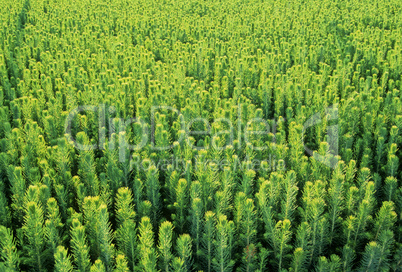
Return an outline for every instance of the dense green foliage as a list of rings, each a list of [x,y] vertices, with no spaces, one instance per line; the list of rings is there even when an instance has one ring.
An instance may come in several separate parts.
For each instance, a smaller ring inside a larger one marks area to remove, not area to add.
[[[219,0],[148,0],[1,0],[0,9],[0,271],[294,271],[402,271],[402,164],[402,2],[398,0]],[[78,148],[77,143],[94,147]]]

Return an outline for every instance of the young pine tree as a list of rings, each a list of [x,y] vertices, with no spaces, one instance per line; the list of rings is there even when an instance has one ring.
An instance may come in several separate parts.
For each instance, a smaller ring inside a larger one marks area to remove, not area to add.
[[[342,219],[340,217],[345,207],[344,206],[345,196],[344,198],[345,187],[344,183],[345,177],[343,173],[344,163],[339,161],[332,175],[328,191],[328,199],[329,213],[328,211],[330,228],[329,233],[329,244],[332,244],[334,238],[339,237],[339,228],[341,225]]]
[[[16,243],[11,230],[3,226],[0,226],[0,255],[4,265],[6,271],[15,272],[19,271],[20,255],[18,251],[17,250]]]
[[[152,205],[151,214],[150,214],[152,222],[153,225],[156,226],[158,222],[160,215],[161,202],[159,178],[159,173],[157,168],[153,165],[151,165],[148,170],[146,174],[146,183],[145,181],[146,195],[147,199]]]
[[[172,215],[172,217],[174,221],[174,225],[177,226],[179,232],[183,232],[187,218],[186,219],[187,212],[186,212],[188,204],[188,190],[187,181],[184,179],[179,179],[176,189],[176,200],[173,205],[175,208],[176,213]]]
[[[160,225],[159,230],[159,241],[158,245],[159,257],[159,266],[161,271],[167,272],[171,271],[171,263],[173,258],[172,249],[172,245],[173,227],[172,223],[168,221],[165,221]]]
[[[99,195],[99,191],[100,187],[99,180],[96,171],[96,165],[95,161],[94,152],[90,147],[89,149],[81,150],[78,158],[79,164],[79,175],[82,182],[85,186],[86,191],[88,196],[95,196]],[[89,146],[90,142],[87,135],[83,132],[79,132],[77,135],[77,142]]]
[[[75,264],[76,267],[79,272],[88,272],[90,268],[90,261],[89,252],[90,250],[87,244],[86,231],[84,226],[82,226],[78,219],[74,218],[72,222],[72,225],[70,233],[71,239],[71,246]]]
[[[115,232],[115,237],[119,251],[123,253],[126,256],[129,267],[134,270],[137,252],[137,248],[136,225],[135,218],[136,214],[134,210],[133,198],[131,192],[130,188],[119,188],[116,197],[115,212],[117,224],[117,228]]]
[[[335,272],[340,271],[341,265],[341,261],[340,257],[334,254],[330,256],[330,260],[323,256],[319,258],[318,263],[316,269],[317,272]]]
[[[354,248],[359,245],[359,242],[364,239],[367,235],[366,230],[367,226],[372,220],[372,212],[375,205],[374,190],[374,183],[369,181],[365,187],[364,196],[361,202],[356,211],[355,215],[348,218],[352,223],[352,228],[347,228],[347,242]]]
[[[73,266],[71,263],[70,257],[68,254],[66,249],[62,246],[58,246],[54,255],[55,262],[54,271],[59,272],[72,272],[73,270]]]
[[[7,172],[11,187],[11,196],[12,204],[11,202],[12,214],[13,217],[18,223],[23,224],[23,218],[25,213],[24,204],[24,196],[26,189],[26,181],[23,175],[21,167],[15,167],[10,165]]]
[[[203,232],[201,240],[202,251],[201,255],[205,269],[206,272],[209,272],[214,271],[212,267],[212,261],[214,254],[214,250],[215,228],[215,215],[216,214],[211,211],[207,211],[204,216],[203,228]]]
[[[191,187],[191,205],[189,213],[190,214],[189,218],[190,222],[190,233],[194,243],[195,259],[195,265],[199,265],[200,258],[201,254],[201,244],[203,225],[203,215],[204,215],[202,202],[199,196],[198,190],[200,189],[200,185],[198,181],[194,181]]]
[[[390,267],[391,248],[392,248],[394,241],[393,234],[391,230],[387,230],[382,232],[378,238],[378,242],[371,242],[366,245],[365,250],[362,257],[361,265],[359,271],[363,271],[367,272],[372,271],[388,271]]]
[[[154,247],[154,235],[152,229],[152,225],[151,221],[149,217],[142,217],[139,227],[138,241],[139,241],[138,249],[139,255],[139,263],[141,271],[150,272],[157,272],[157,253]]]
[[[296,242],[295,246],[296,248],[293,255],[292,266],[291,264],[292,270],[292,271],[296,272],[297,271],[301,272],[302,271],[307,271],[308,263],[308,254],[311,248],[311,239],[310,241],[311,233],[311,228],[307,222],[303,222],[298,226],[296,234]]]
[[[107,208],[105,204],[101,202],[98,196],[94,197],[85,197],[83,206],[84,212],[84,217],[89,235],[91,248],[93,251],[92,253],[95,258],[100,258],[102,262],[105,267],[106,271],[110,271],[113,266],[113,260],[115,251],[114,246],[112,242],[113,237],[111,227],[109,220],[109,214]]]
[[[178,237],[176,245],[176,250],[181,260],[185,261],[184,262],[183,268],[187,271],[191,271],[192,265],[192,240],[189,234],[183,234]]]
[[[373,236],[373,240],[377,241],[382,232],[390,230],[391,232],[395,224],[397,219],[397,215],[395,211],[394,210],[394,203],[389,201],[384,201],[375,219],[373,231],[369,233]]]
[[[291,238],[291,231],[290,229],[291,225],[290,220],[286,219],[283,221],[278,221],[278,222],[275,227],[273,238],[274,243],[275,247],[274,248],[274,252],[278,269],[278,271],[281,271],[285,266],[286,260],[291,256],[287,253],[292,249],[292,247],[289,243]]]
[[[113,234],[110,221],[109,223],[109,214],[106,205],[102,204],[99,211],[99,235],[98,233],[100,248],[100,257],[104,264],[107,272],[112,271],[114,266],[114,262],[115,248],[113,242],[112,244],[113,238]]]
[[[286,179],[284,181],[283,192],[281,195],[281,214],[280,219],[283,220],[287,219],[291,221],[292,222],[294,218],[294,212],[297,206],[296,203],[296,198],[298,191],[297,183],[296,178],[296,173],[292,170],[287,173]]]
[[[113,272],[128,272],[130,271],[128,267],[128,263],[124,255],[120,254],[116,256],[116,266]]]
[[[183,261],[180,257],[175,257],[172,262],[172,271],[177,272],[188,272],[185,269],[184,263],[184,259]]]
[[[309,253],[309,266],[313,265],[313,261],[324,252],[328,239],[327,235],[328,231],[328,214],[325,213],[325,203],[324,199],[325,195],[325,185],[323,181],[317,180],[314,184],[311,182],[306,182],[304,189],[303,195],[304,209],[300,209],[302,212],[302,220],[308,223],[311,227],[311,235],[310,239],[311,243],[311,249]]]
[[[226,215],[219,215],[218,218],[215,231],[216,235],[214,241],[214,258],[212,259],[212,263],[213,271],[226,272],[232,271],[235,261],[231,259],[232,251],[233,248],[229,245],[234,231],[234,225],[232,221],[228,221]]]
[[[26,263],[30,266],[35,270],[42,271],[46,271],[46,262],[50,254],[49,249],[46,248],[46,244],[44,222],[44,214],[43,210],[42,205],[39,200],[39,188],[36,186],[30,186],[27,192],[25,200],[25,212],[26,212],[24,220],[23,231],[25,235],[27,243],[23,246],[28,256]]]
[[[58,251],[58,247],[62,244],[63,240],[62,233],[61,233],[63,226],[60,216],[59,209],[57,202],[54,198],[50,198],[47,203],[47,219],[45,222],[45,233],[47,240],[47,242],[52,250],[52,254],[54,255]]]
[[[101,260],[99,259],[98,258],[92,266],[91,265],[90,272],[106,272],[106,270],[105,266]]]
[[[249,198],[243,200],[241,204],[243,211],[241,220],[239,222],[239,247],[242,253],[241,257],[242,261],[242,271],[252,271],[256,269],[257,265],[257,257],[258,257],[256,253],[257,249],[256,245],[257,231],[257,219],[256,212],[253,200]]]

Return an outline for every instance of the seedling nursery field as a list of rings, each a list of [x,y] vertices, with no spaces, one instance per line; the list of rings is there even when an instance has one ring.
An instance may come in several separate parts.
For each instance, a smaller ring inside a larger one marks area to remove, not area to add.
[[[118,272],[133,271],[229,272],[234,271],[324,272],[329,271],[402,272],[402,100],[402,2],[397,0],[18,0],[0,0],[0,271]]]

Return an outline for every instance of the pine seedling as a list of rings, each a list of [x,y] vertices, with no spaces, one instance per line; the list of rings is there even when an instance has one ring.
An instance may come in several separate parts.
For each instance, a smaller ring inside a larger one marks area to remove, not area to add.
[[[249,197],[252,195],[253,195],[254,179],[256,174],[254,170],[247,170],[243,175],[243,177],[241,183],[241,187],[240,191],[244,193],[245,195]]]
[[[329,187],[328,192],[328,204],[329,210],[328,212],[330,228],[329,231],[329,244],[332,244],[334,237],[337,237],[338,228],[341,224],[342,220],[340,216],[343,212],[344,208],[344,190],[345,190],[344,186],[344,182],[345,178],[342,172],[343,167],[343,163],[339,162],[333,173],[331,178]]]
[[[280,219],[283,220],[288,219],[289,221],[293,221],[294,217],[294,212],[297,207],[296,202],[296,198],[298,191],[297,183],[296,178],[296,173],[292,170],[287,173],[286,179],[284,181],[284,189],[283,187],[284,192],[281,195],[281,210]]]
[[[139,241],[138,249],[139,255],[139,263],[141,271],[152,272],[157,272],[157,253],[154,247],[154,234],[153,234],[151,221],[149,217],[142,217],[139,227],[138,241]]]
[[[235,263],[231,258],[232,251],[232,247],[230,245],[231,236],[234,232],[229,228],[233,228],[233,224],[228,221],[225,215],[219,215],[216,226],[216,235],[214,241],[214,247],[215,257],[212,259],[213,271],[226,272],[232,271],[233,267]]]
[[[152,211],[152,205],[150,201],[146,200],[145,200],[140,203],[138,211],[138,218],[147,217],[151,218],[152,214],[151,209]]]
[[[296,237],[296,246],[295,244],[296,249],[294,250],[292,264],[291,266],[294,271],[307,271],[308,263],[308,256],[310,252],[311,248],[311,228],[307,222],[302,222],[299,226],[297,230]]]
[[[189,219],[190,217],[190,232],[192,239],[193,237],[195,256],[195,263],[198,264],[199,262],[199,258],[201,254],[201,241],[202,237],[203,221],[203,206],[200,198],[197,197],[192,199],[192,200]]]
[[[112,150],[106,149],[105,154],[106,166],[106,174],[110,188],[111,189],[113,194],[115,194],[116,193],[118,188],[121,187],[123,178],[123,172],[119,167],[118,157],[118,153],[117,150]]]
[[[140,178],[136,178],[133,183],[132,191],[133,193],[133,198],[135,210],[139,215],[139,209],[144,197],[144,185]]]
[[[72,272],[73,270],[73,266],[71,262],[70,257],[68,254],[66,249],[62,246],[58,246],[54,255],[55,263],[54,267],[54,271],[59,272]]]
[[[303,249],[298,247],[298,248],[295,249],[293,254],[291,266],[290,271],[299,272],[304,272],[308,270],[305,268],[306,264],[306,253]]]
[[[47,203],[47,209],[48,213],[47,215],[47,219],[45,222],[45,235],[47,239],[47,242],[52,250],[52,255],[56,254],[56,252],[63,241],[63,236],[62,231],[63,225],[62,221],[60,217],[59,208],[57,202],[54,198],[49,198],[48,202]]]
[[[91,257],[96,259],[99,258],[100,252],[100,247],[99,230],[100,226],[99,217],[99,208],[101,204],[100,199],[99,201],[99,196],[93,197],[89,196],[84,198],[83,205],[83,211],[85,228],[88,235],[89,242],[91,251]]]
[[[113,236],[112,235],[111,226],[109,220],[109,214],[106,205],[100,201],[98,196],[94,197],[86,197],[83,204],[84,210],[84,216],[87,228],[89,234],[91,247],[93,250],[93,256],[100,258],[105,267],[106,271],[110,271],[113,266],[113,260],[115,251],[114,246],[112,243]]]
[[[233,191],[235,183],[234,182],[234,174],[230,169],[229,167],[225,167],[222,176],[221,181],[222,179],[222,186],[220,190],[216,192],[216,212],[219,214],[225,214],[229,217],[232,207]]]
[[[212,267],[212,261],[214,254],[214,242],[213,242],[215,238],[215,215],[216,214],[211,211],[207,211],[204,217],[204,221],[203,232],[201,240],[202,250],[202,257],[205,267],[205,271],[208,272],[214,271]]]
[[[356,209],[359,192],[359,190],[357,187],[353,186],[348,189],[346,196],[346,215],[348,215],[349,216],[354,214]]]
[[[330,256],[330,260],[329,261],[326,257],[322,256],[319,258],[318,263],[315,270],[317,272],[335,272],[340,271],[341,264],[341,260],[340,257],[334,254]]]
[[[68,207],[71,201],[72,203],[72,199],[70,191],[66,188],[70,187],[73,188],[73,186],[67,186],[67,187],[61,184],[55,184],[54,188],[56,195],[57,200],[59,204],[61,215],[63,219],[63,220],[67,220]],[[68,173],[67,176],[69,181],[73,180],[70,173]]]
[[[398,183],[397,179],[394,177],[387,177],[385,180],[385,189],[384,191],[385,195],[385,199],[388,201],[395,201],[397,191]]]
[[[175,170],[173,170],[170,174],[165,186],[166,187],[165,189],[167,192],[167,197],[166,201],[170,204],[171,204],[172,206],[176,199],[176,189],[180,178],[180,174]]]
[[[259,260],[258,269],[257,268],[256,272],[262,272],[267,270],[268,258],[270,254],[270,251],[266,249],[261,247],[260,250],[259,256]]]
[[[8,169],[8,176],[11,186],[11,195],[12,193],[11,201],[12,199],[11,207],[13,211],[12,214],[15,219],[20,223],[23,223],[24,212],[24,198],[26,187],[26,182],[23,176],[21,167],[15,167],[10,165]]]
[[[184,267],[185,271],[191,271],[192,266],[193,262],[192,257],[192,240],[189,234],[182,234],[177,238],[176,245],[176,250],[179,257],[181,259],[184,261]]]
[[[89,149],[81,151],[78,158],[79,162],[79,171],[78,173],[83,183],[87,189],[87,191],[90,196],[94,196],[99,195],[100,184],[98,178],[96,171],[96,165],[93,150]],[[88,146],[91,144],[87,136],[84,132],[79,132],[77,135],[77,141],[82,144]]]
[[[355,252],[350,246],[346,245],[342,248],[342,262],[341,266],[343,271],[348,272],[352,271],[353,262],[354,262],[356,256]]]
[[[171,268],[172,266],[172,271],[177,272],[188,272],[185,269],[185,265],[184,260],[183,260],[179,257],[175,257],[172,262]]]
[[[257,229],[257,216],[253,200],[251,199],[246,199],[242,204],[244,208],[242,217],[240,222],[239,231],[239,241],[240,247],[243,251],[242,258],[242,268],[244,271],[248,271],[256,269],[257,261],[257,257],[258,257],[256,253],[257,249],[255,243],[256,243]]]
[[[179,232],[183,232],[187,218],[186,217],[186,212],[188,204],[188,196],[187,181],[184,179],[179,179],[176,189],[176,200],[173,206],[175,207],[176,213],[172,215],[172,217],[174,221],[174,225],[178,227]]]
[[[13,234],[11,230],[3,226],[0,226],[0,254],[1,258],[4,263],[5,271],[15,272],[19,271],[20,255],[20,254],[17,249],[16,242],[14,238]]]
[[[30,201],[25,204],[26,209],[26,213],[23,228],[24,233],[27,240],[27,244],[23,246],[26,250],[28,256],[29,256],[26,262],[34,269],[41,271],[45,271],[45,263],[48,256],[48,251],[45,247],[45,233],[43,223],[44,225],[43,211],[42,207],[36,202]]]
[[[347,188],[349,188],[353,185],[355,184],[354,181],[356,174],[357,169],[356,168],[356,161],[352,160],[351,159],[346,167],[345,165],[345,183]]]
[[[363,271],[367,272],[372,271],[385,271],[389,270],[390,262],[389,257],[390,259],[391,248],[394,241],[392,231],[388,230],[382,232],[379,237],[378,242],[371,242],[365,246],[365,250],[362,257],[361,265],[359,271]]]
[[[116,257],[116,266],[113,272],[128,272],[130,271],[128,267],[128,263],[124,255],[120,254],[119,253]]]
[[[105,265],[106,271],[112,271],[114,264],[114,260],[115,250],[113,242],[112,244],[113,239],[113,235],[110,222],[109,221],[109,214],[106,205],[102,204],[99,208],[99,234],[97,235],[99,239],[100,253],[100,257]]]
[[[352,246],[357,246],[357,243],[366,236],[366,228],[368,224],[372,219],[372,215],[371,214],[375,204],[374,191],[374,183],[369,181],[366,187],[365,194],[364,198],[360,204],[355,215],[356,220],[353,226]]]
[[[318,180],[313,184],[310,182],[306,182],[303,195],[304,207],[302,211],[303,220],[309,223],[311,227],[311,247],[309,264],[312,265],[313,260],[317,257],[321,255],[327,243],[328,220],[327,216],[324,212],[325,204],[324,198],[323,200],[325,190],[323,182]]]
[[[127,261],[130,268],[134,269],[135,265],[137,245],[136,228],[135,218],[136,214],[134,210],[133,198],[130,189],[126,188],[119,188],[117,192],[116,198],[115,211],[117,224],[117,228],[115,232],[115,237],[119,251],[123,252],[126,257],[127,255]]]
[[[162,271],[167,272],[171,271],[171,263],[173,258],[172,249],[172,245],[173,227],[172,223],[168,221],[164,221],[161,225],[159,229],[159,241],[158,245],[159,257],[159,266],[161,270]]]
[[[160,215],[161,201],[160,190],[159,177],[159,173],[157,168],[153,165],[151,165],[148,169],[146,175],[146,183],[145,181],[146,194],[147,200],[152,204],[152,208],[150,217],[154,226],[157,226],[159,219]]]
[[[292,246],[288,244],[291,238],[291,232],[290,230],[291,224],[289,220],[285,219],[284,221],[280,221],[276,224],[274,233],[273,237],[274,243],[277,247],[274,247],[274,251],[276,260],[277,268],[278,266],[278,271],[281,271],[283,267],[284,269],[284,264],[286,260],[289,256],[288,253],[290,249],[291,251]]]
[[[383,231],[392,230],[395,225],[397,219],[397,215],[395,211],[394,210],[394,203],[392,202],[384,201],[375,219],[373,232],[371,232],[375,241],[379,238],[379,236]]]
[[[106,272],[106,270],[105,266],[101,260],[99,259],[98,258],[92,266],[91,265],[90,272]]]
[[[240,233],[242,226],[242,221],[245,214],[244,205],[244,204],[246,201],[247,197],[245,193],[243,192],[238,192],[235,198],[234,204],[235,208],[234,215],[234,222],[236,226],[236,233]]]
[[[394,143],[390,146],[388,154],[387,163],[384,167],[384,169],[388,177],[389,176],[396,177],[399,165],[399,159],[397,155],[396,155],[398,148],[397,149],[397,144]]]
[[[112,193],[112,192],[108,183],[108,179],[106,177],[105,173],[101,173],[99,176],[99,180],[100,192],[99,197],[101,201],[102,202],[108,207],[114,206],[113,205],[114,199]]]
[[[255,195],[258,200],[258,205],[260,214],[262,219],[265,232],[264,233],[264,237],[273,249],[277,248],[276,240],[274,239],[274,235],[276,222],[273,217],[272,206],[271,207],[273,199],[269,197],[272,189],[272,183],[268,181],[264,181],[261,185],[259,192]]]
[[[89,271],[90,267],[90,263],[89,252],[90,250],[87,244],[86,231],[84,226],[82,226],[78,219],[74,218],[72,222],[71,232],[71,246],[75,265],[78,271],[85,272]]]
[[[399,257],[402,256],[402,247],[400,244],[395,251],[394,256],[391,262],[391,269],[393,269],[393,271],[398,271],[398,270],[402,265],[402,258]]]

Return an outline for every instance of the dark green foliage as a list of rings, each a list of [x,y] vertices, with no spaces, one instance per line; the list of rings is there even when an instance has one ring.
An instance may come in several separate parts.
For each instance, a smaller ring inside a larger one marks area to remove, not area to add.
[[[6,271],[18,271],[18,269],[20,261],[20,257],[17,249],[16,242],[12,233],[10,229],[3,227],[5,226],[0,226],[0,238],[1,254],[2,264],[3,264]]]
[[[0,6],[0,271],[184,271],[206,271],[290,271],[400,271],[402,257],[402,76],[402,9],[400,0],[323,1],[309,0],[131,1],[69,0],[1,0]]]

